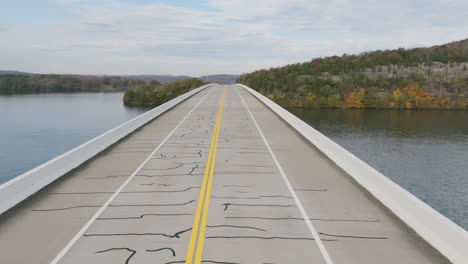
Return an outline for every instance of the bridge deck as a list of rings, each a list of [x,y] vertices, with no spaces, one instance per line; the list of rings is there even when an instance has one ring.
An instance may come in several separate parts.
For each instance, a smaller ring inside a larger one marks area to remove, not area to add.
[[[200,256],[204,263],[424,263],[448,263],[445,259],[323,155],[244,89],[234,86],[213,86],[194,96],[132,134],[0,217],[0,263],[48,263],[54,260],[58,263],[185,263],[187,256],[195,262]]]

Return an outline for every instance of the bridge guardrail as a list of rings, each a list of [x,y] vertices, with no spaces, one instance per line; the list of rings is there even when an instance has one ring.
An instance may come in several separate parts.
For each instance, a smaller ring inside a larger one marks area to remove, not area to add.
[[[316,147],[338,166],[353,178],[358,183],[427,242],[453,263],[468,263],[468,232],[410,193],[366,163],[312,127],[266,97],[254,90],[242,84],[236,84],[245,89],[263,103]]]
[[[54,158],[49,161],[18,176],[7,182],[0,185],[0,215],[59,178],[88,160],[150,121],[164,113],[185,100],[213,84],[208,84],[197,88],[171,100],[128,121],[88,141]]]

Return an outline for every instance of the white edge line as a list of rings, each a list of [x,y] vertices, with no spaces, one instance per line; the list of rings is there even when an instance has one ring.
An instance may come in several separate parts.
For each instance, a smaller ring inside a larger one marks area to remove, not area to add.
[[[240,98],[248,112],[250,116],[261,136],[278,169],[287,187],[294,199],[302,216],[314,239],[319,248],[319,249],[327,264],[334,264],[322,241],[318,233],[314,227],[310,219],[302,205],[299,199],[291,185],[286,175],[266,139],[255,118],[251,112],[243,98],[236,87],[235,89]]]
[[[204,99],[215,90],[213,89],[205,95],[195,106],[179,123],[163,140],[139,166],[131,175],[114,193],[104,204],[93,216],[81,229],[69,242],[57,255],[50,263],[53,264],[57,264],[86,231],[102,213],[109,205],[115,198],[126,186],[135,176],[141,169],[161,147],[174,133],[190,115],[204,100]]]

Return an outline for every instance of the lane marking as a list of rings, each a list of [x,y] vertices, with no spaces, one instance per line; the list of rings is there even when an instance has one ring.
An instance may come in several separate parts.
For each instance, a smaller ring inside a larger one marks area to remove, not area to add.
[[[151,158],[161,147],[174,133],[191,114],[215,89],[213,89],[205,95],[194,107],[178,124],[149,155],[137,168],[131,175],[114,193],[103,205],[93,216],[81,229],[70,241],[57,255],[50,263],[53,264],[57,264],[65,255],[71,248],[88,229],[110,204],[116,197],[128,184],[143,167]]]
[[[196,263],[197,264],[201,263],[205,237],[209,206],[210,202],[211,192],[214,173],[214,169],[216,161],[216,155],[217,151],[223,111],[226,92],[226,88],[224,88],[220,101],[214,129],[205,170],[197,207],[186,257],[185,263],[190,264]]]
[[[293,197],[302,216],[318,247],[321,253],[327,264],[334,264],[322,241],[318,233],[314,227],[311,221],[297,195],[292,186],[275,155],[272,150],[267,141],[255,118],[251,112],[243,98],[236,87],[235,89],[243,104],[247,110],[252,120],[261,136],[279,171],[289,191]]]

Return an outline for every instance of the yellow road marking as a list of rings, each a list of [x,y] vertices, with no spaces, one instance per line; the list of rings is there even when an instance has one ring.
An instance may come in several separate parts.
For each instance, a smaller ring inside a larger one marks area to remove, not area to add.
[[[201,263],[201,261],[205,236],[211,193],[217,149],[222,117],[226,92],[226,88],[224,88],[221,98],[218,111],[210,147],[202,184],[193,225],[185,262],[186,264]]]

